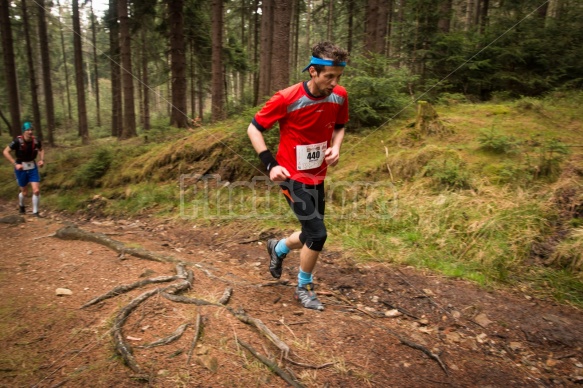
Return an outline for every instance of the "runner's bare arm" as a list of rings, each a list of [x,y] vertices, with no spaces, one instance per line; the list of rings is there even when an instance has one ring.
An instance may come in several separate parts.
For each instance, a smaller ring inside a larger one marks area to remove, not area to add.
[[[17,160],[13,159],[10,153],[11,150],[9,146],[8,146],[3,150],[3,154],[6,159],[12,164],[14,165],[16,161]]]
[[[44,166],[44,149],[40,149],[39,152],[39,159],[38,166],[40,167]]]
[[[330,147],[327,148],[325,152],[325,161],[328,166],[335,166],[338,162],[340,155],[340,150],[343,140],[345,132],[343,127],[335,130],[332,136],[330,143]]]
[[[261,131],[252,123],[250,123],[247,132],[254,149],[258,154],[262,154],[263,152],[268,151],[268,149]],[[277,165],[273,167],[269,166],[269,162],[266,166],[268,170],[270,179],[275,182],[281,181],[285,181],[290,175],[288,171],[284,167]]]

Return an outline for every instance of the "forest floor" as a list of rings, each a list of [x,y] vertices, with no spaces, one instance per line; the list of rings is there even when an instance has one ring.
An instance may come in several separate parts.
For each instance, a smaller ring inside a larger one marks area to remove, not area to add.
[[[274,387],[296,386],[315,387],[557,387],[580,386],[583,382],[583,311],[536,297],[519,290],[486,290],[469,283],[410,268],[379,264],[358,264],[342,252],[324,249],[315,276],[320,297],[326,308],[323,312],[303,309],[292,299],[298,264],[297,253],[290,254],[284,263],[284,273],[279,282],[269,276],[265,239],[284,236],[288,231],[256,231],[247,223],[199,227],[179,221],[148,218],[121,220],[66,216],[45,211],[42,218],[17,215],[15,203],[0,203],[0,344],[0,386],[5,387],[247,387],[251,386]],[[82,305],[120,285],[176,274],[178,261],[195,274],[191,287],[180,295],[214,303],[206,306],[174,302],[155,292],[132,310],[126,309],[131,301],[148,290],[167,287],[170,283],[151,283],[81,309]],[[54,233],[71,224],[86,232],[100,233],[131,248],[139,248],[176,262],[145,260],[91,241],[59,239]],[[136,367],[132,371],[117,352],[111,334],[121,311],[128,313],[121,327],[122,340],[131,346]],[[289,383],[253,355],[242,343],[278,365],[293,380]],[[184,324],[189,324],[180,338],[163,346],[139,347],[167,337]],[[240,320],[236,312],[264,325],[279,339],[279,346],[256,327]],[[223,306],[215,304],[230,287],[232,295]],[[56,295],[59,288],[71,290],[71,295]],[[290,347],[287,356],[282,350],[282,344]]]

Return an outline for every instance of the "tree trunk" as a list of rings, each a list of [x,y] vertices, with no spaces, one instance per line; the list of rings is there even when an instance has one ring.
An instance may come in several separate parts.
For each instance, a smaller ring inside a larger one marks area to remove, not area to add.
[[[147,49],[148,45],[147,38],[147,32],[146,28],[142,28],[141,34],[142,44],[142,53],[141,57],[142,65],[142,72],[141,76],[143,88],[143,126],[145,131],[150,130],[151,127],[150,122],[150,112],[149,83],[148,60]]]
[[[65,81],[67,100],[67,105],[68,117],[69,121],[72,121],[72,108],[70,92],[70,87],[68,67],[68,62],[66,52],[64,35],[63,30],[64,22],[62,21],[60,16],[63,12],[62,8],[58,0],[57,3],[59,10],[59,23],[60,29],[59,27],[61,41],[61,45],[63,58],[63,66],[65,74]]]
[[[34,128],[38,138],[42,141],[43,139],[43,135],[41,123],[41,117],[37,93],[38,86],[36,80],[31,41],[30,36],[30,28],[27,10],[26,0],[21,0],[23,24],[26,46],[28,67],[29,71],[31,95],[32,99],[33,118]]]
[[[442,33],[446,34],[450,32],[451,20],[452,12],[453,0],[443,0],[440,4],[439,8],[438,31]]]
[[[91,23],[92,37],[93,53],[94,73],[95,85],[96,107],[96,114],[97,126],[101,127],[100,101],[99,84],[98,61],[97,51],[96,30],[96,17],[93,11],[93,0],[91,0],[91,7],[90,11],[91,15]]]
[[[256,105],[260,104],[265,98],[271,95],[271,73],[271,65],[273,44],[274,12],[274,0],[262,0],[262,6],[261,27],[260,32],[261,36],[260,41],[260,53],[258,99]]]
[[[191,115],[192,119],[195,119],[197,115],[196,110],[196,67],[196,61],[194,53],[195,51],[195,43],[193,39],[190,39],[190,57],[189,55],[190,63],[190,72],[189,76],[190,80],[190,107]]]
[[[475,12],[475,1],[477,0],[466,0],[466,12],[465,31],[469,31],[473,26],[473,20]]]
[[[327,39],[328,41],[332,41],[334,40],[333,27],[333,17],[334,19],[333,12],[333,7],[334,1],[332,0],[328,0],[328,4],[327,23]]]
[[[188,127],[188,117],[186,113],[187,107],[186,99],[187,95],[186,64],[186,59],[184,38],[184,34],[183,30],[184,26],[183,14],[184,0],[168,0],[168,4],[170,31],[171,72],[172,82],[172,107],[170,125],[180,128],[184,128]]]
[[[377,53],[377,35],[378,31],[377,27],[379,16],[379,0],[368,0],[366,8],[365,25],[365,36],[364,47],[366,53]]]
[[[44,0],[37,0],[38,8],[39,28],[40,48],[42,60],[44,90],[45,94],[45,100],[47,124],[47,138],[49,145],[54,146],[54,138],[53,134],[55,127],[55,118],[51,71],[52,71],[50,60],[49,44],[49,40],[45,14],[45,4]]]
[[[259,46],[260,34],[260,28],[261,24],[259,20],[259,0],[254,0],[254,8],[255,12],[254,19],[254,32],[253,63],[255,67],[259,68],[260,64]],[[253,102],[255,105],[259,105],[260,99],[259,88],[261,71],[256,70],[253,75]]]
[[[347,51],[350,53],[352,50],[353,43],[354,29],[354,22],[355,4],[355,0],[348,0],[348,20],[347,35],[348,33],[347,42]]]
[[[123,123],[120,139],[126,139],[137,136],[136,128],[136,124],[134,94],[132,71],[131,46],[131,40],[128,12],[128,5],[127,0],[118,0],[118,11],[120,34],[120,45],[122,69],[121,72],[121,78],[123,90]]]
[[[268,94],[270,95],[274,92],[285,88],[289,86],[289,77],[290,73],[289,62],[290,33],[291,17],[291,4],[292,0],[278,0],[274,2],[274,9],[272,43],[273,47],[271,61],[271,86]]]
[[[487,25],[488,25],[489,4],[489,0],[482,0],[482,4],[481,8],[479,25],[480,27],[480,33],[483,34],[485,33]]]
[[[223,21],[224,5],[222,0],[212,0],[212,81],[212,108],[211,106],[212,122],[222,120],[226,117],[224,106],[225,96],[224,77],[222,55],[223,45]]]
[[[390,6],[390,2],[386,1],[379,1],[378,6],[378,16],[376,30],[377,31],[375,35],[376,39],[376,43],[375,45],[377,54],[381,54],[386,55],[387,40],[388,30],[388,22]]]
[[[300,25],[300,0],[293,0],[292,5],[292,21],[291,34],[290,34],[292,42],[291,63],[291,69],[294,73],[298,68],[299,53]]]
[[[73,17],[74,41],[74,56],[75,72],[77,96],[79,137],[80,136],[83,144],[89,144],[89,139],[87,117],[84,83],[81,32],[79,14],[78,0],[73,0],[72,5],[73,12],[72,19]]]
[[[12,34],[9,11],[9,0],[0,0],[0,30],[2,37],[2,43],[5,73],[10,111],[11,120],[10,129],[13,138],[21,134],[20,127],[20,106],[16,71],[14,55]]]
[[[121,137],[122,128],[123,124],[122,119],[122,102],[121,81],[120,54],[119,29],[118,22],[117,0],[109,0],[108,24],[110,32],[109,38],[111,59],[110,63],[111,73],[111,94],[112,104],[111,131],[111,135],[115,137]]]

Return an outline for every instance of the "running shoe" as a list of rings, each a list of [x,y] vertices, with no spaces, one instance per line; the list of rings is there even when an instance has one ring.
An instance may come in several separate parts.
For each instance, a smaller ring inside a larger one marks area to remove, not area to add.
[[[278,242],[278,239],[269,239],[267,243],[267,250],[270,257],[269,265],[269,269],[271,274],[274,278],[280,278],[282,273],[282,265],[283,261],[286,256],[285,254],[278,256],[276,253],[275,248]]]
[[[20,206],[19,204],[19,212],[20,214],[24,214],[26,213],[26,209],[25,206]]]
[[[314,287],[313,283],[309,283],[302,287],[298,286],[295,291],[294,298],[300,303],[301,303],[304,308],[312,309],[320,311],[324,311],[324,307],[318,299],[315,292],[313,291]]]

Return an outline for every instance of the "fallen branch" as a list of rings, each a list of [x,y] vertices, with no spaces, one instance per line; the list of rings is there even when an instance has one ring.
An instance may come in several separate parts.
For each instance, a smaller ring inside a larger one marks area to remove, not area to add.
[[[436,361],[445,373],[448,376],[448,371],[446,365],[442,361],[439,356],[433,353],[429,350],[423,346],[404,338],[396,333],[386,328],[383,329],[387,330],[391,334],[397,338],[403,344],[415,349],[420,350],[428,356]]]
[[[399,338],[399,339],[402,343],[415,349],[421,350],[422,351],[431,358],[435,360],[440,366],[442,368],[446,375],[448,375],[448,371],[445,365],[442,361],[439,356],[433,353],[429,350],[421,345],[418,344],[410,341],[403,338]]]
[[[193,352],[199,337],[202,326],[201,323],[201,315],[197,313],[197,317],[195,327],[195,334],[190,346],[188,353],[187,361],[187,365],[189,365],[191,360],[192,354]]]
[[[237,339],[238,343],[248,350],[251,354],[259,360],[275,373],[279,376],[285,381],[292,386],[299,388],[304,386],[294,379],[287,373],[280,368],[276,363],[257,353],[253,347],[241,340]]]
[[[419,317],[416,316],[409,312],[403,308],[396,306],[395,306],[388,302],[383,300],[381,300],[381,303],[392,309],[396,309],[397,310],[403,314],[408,316],[414,319],[419,320]]]
[[[168,344],[180,339],[186,329],[189,325],[190,324],[181,324],[177,329],[177,330],[168,336],[155,341],[149,344],[138,346],[136,347],[141,348],[150,348]]]

